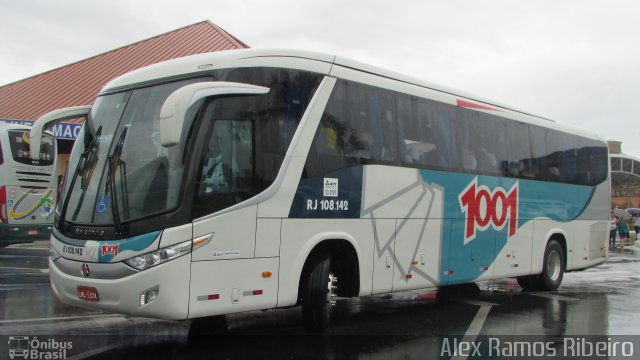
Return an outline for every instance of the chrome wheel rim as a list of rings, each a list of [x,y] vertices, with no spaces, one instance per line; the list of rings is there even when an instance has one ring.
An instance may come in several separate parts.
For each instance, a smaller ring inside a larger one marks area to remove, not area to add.
[[[330,273],[328,279],[328,281],[327,286],[328,284],[327,300],[328,304],[330,304],[329,308],[333,306],[335,306],[336,302],[335,299],[337,295],[336,294],[338,278],[332,273]]]
[[[552,250],[549,255],[547,262],[547,266],[549,277],[552,281],[556,282],[560,278],[562,263],[559,252]]]

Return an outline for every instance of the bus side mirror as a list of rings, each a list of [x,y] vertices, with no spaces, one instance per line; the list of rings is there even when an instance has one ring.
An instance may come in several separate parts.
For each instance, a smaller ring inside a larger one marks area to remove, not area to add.
[[[190,107],[199,100],[212,96],[233,95],[257,95],[266,94],[270,91],[269,88],[240,83],[224,82],[200,82],[184,86],[176,90],[167,97],[161,109],[160,116],[160,144],[165,147],[170,147],[179,143],[181,137],[186,114]]]
[[[62,120],[81,117],[86,117],[89,113],[93,105],[83,105],[79,106],[69,107],[55,110],[43,115],[34,123],[30,132],[30,146],[31,158],[38,161],[40,157],[40,150],[43,130],[48,124]]]

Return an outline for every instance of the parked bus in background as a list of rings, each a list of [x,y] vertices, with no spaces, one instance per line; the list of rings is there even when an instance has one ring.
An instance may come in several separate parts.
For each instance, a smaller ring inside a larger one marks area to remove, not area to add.
[[[56,199],[57,182],[58,178],[56,144],[55,138],[51,134],[46,134],[41,138],[40,157],[37,161],[32,160],[30,152],[30,128],[23,125],[0,123],[0,246],[6,246],[10,244],[38,239],[48,239],[50,236]]]
[[[51,239],[50,277],[54,294],[65,303],[134,315],[171,319],[195,318],[253,310],[301,306],[306,327],[319,330],[328,325],[334,296],[352,297],[513,277],[526,289],[557,290],[565,273],[605,262],[610,193],[607,144],[597,135],[435,85],[339,57],[298,51],[240,50],[192,56],[149,66],[113,80],[101,91],[73,148]]]

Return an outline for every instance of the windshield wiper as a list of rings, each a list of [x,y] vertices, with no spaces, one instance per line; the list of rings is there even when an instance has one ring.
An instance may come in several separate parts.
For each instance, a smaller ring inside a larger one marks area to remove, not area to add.
[[[111,192],[111,210],[116,234],[121,235],[122,233],[122,228],[120,220],[115,183],[115,178],[116,162],[119,162],[118,167],[122,162],[120,158],[129,126],[125,126],[121,134],[118,139],[116,146],[112,154],[108,159],[108,175],[107,179]]]
[[[102,125],[100,125],[97,130],[90,143],[80,157],[79,163],[73,175],[66,194],[63,200],[60,205],[61,207],[60,218],[58,223],[58,227],[61,231],[64,224],[69,201],[79,173],[84,171],[87,164],[88,159],[91,152],[101,134],[102,129]]]

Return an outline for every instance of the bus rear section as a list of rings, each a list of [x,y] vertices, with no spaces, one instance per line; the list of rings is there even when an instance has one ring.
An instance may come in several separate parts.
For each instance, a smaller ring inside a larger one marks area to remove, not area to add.
[[[41,159],[37,162],[32,161],[29,150],[29,133],[27,128],[12,126],[10,128],[4,127],[1,138],[2,158],[0,181],[0,246],[20,242],[48,238],[50,234],[56,200],[57,182],[55,139],[50,134],[43,137],[41,151]]]

